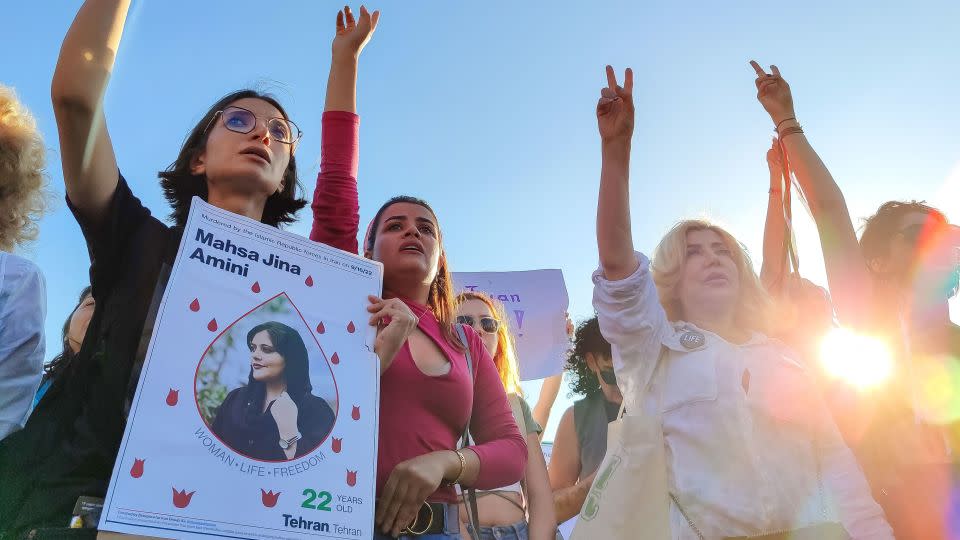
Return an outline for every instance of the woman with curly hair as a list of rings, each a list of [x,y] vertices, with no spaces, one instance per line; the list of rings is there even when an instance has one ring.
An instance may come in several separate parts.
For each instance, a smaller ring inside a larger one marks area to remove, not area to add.
[[[576,329],[573,348],[568,356],[566,370],[571,374],[571,390],[582,397],[566,410],[559,423],[552,450],[549,474],[554,494],[555,509],[559,523],[574,517],[580,510],[586,498],[596,472],[606,452],[608,423],[615,419],[622,402],[622,395],[617,385],[612,362],[611,347],[601,334],[597,316],[581,323]]]
[[[42,373],[45,344],[43,330],[46,308],[45,283],[42,274],[32,262],[11,253],[14,249],[35,239],[38,232],[36,223],[45,209],[44,145],[34,119],[18,100],[14,90],[0,84],[0,439],[23,427],[29,414]]]

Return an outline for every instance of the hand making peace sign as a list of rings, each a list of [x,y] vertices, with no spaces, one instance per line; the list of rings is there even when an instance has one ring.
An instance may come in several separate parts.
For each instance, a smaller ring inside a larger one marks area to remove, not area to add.
[[[626,68],[624,86],[622,87],[617,84],[616,76],[612,67],[608,65],[606,69],[608,86],[601,90],[601,96],[598,102],[596,111],[601,138],[605,141],[623,138],[629,140],[632,136],[634,124],[634,106],[632,97],[633,83],[633,73],[630,68]]]

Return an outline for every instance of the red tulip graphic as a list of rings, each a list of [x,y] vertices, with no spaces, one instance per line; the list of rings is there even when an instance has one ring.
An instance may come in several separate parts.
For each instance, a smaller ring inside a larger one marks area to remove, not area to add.
[[[178,396],[179,390],[175,390],[171,388],[168,393],[166,400],[166,404],[172,407],[177,405],[178,401]]]
[[[190,503],[195,491],[192,491],[188,493],[184,490],[179,491],[172,487],[173,495],[173,503],[175,507],[179,508],[183,508],[187,507]]]
[[[136,478],[140,478],[144,473],[144,467],[145,459],[139,459],[135,458],[135,462],[130,471],[131,477]]]
[[[255,293],[260,293],[261,289],[260,285],[258,281],[257,281],[251,286],[251,291]]]
[[[360,407],[358,406],[353,406],[351,415],[353,419],[353,420],[358,421],[360,418]]]
[[[352,321],[347,325],[347,329],[348,333],[352,333],[351,334],[355,332],[356,328],[353,322]]]
[[[331,363],[335,365],[338,365],[340,361],[338,354],[338,353],[335,352],[332,356],[331,359]]]
[[[281,492],[274,493],[272,490],[268,491],[264,491],[261,487],[261,493],[262,503],[265,507],[269,508],[273,508],[277,503]]]
[[[347,485],[351,487],[355,487],[357,480],[357,471],[353,471],[347,470],[346,481]]]
[[[218,329],[218,325],[216,319],[214,318],[208,323],[207,328],[209,331],[213,332],[217,330]]]
[[[318,334],[324,334],[325,332],[325,327],[322,321],[317,325],[316,330]]]
[[[311,287],[315,284],[314,283],[312,276],[308,275],[306,279],[305,280],[305,285],[309,287]]]
[[[334,437],[333,439],[332,437],[332,451],[335,453],[340,453],[342,450],[342,438],[338,438]]]
[[[198,299],[196,298],[189,304],[189,309],[194,312],[198,312],[200,308],[200,304]]]

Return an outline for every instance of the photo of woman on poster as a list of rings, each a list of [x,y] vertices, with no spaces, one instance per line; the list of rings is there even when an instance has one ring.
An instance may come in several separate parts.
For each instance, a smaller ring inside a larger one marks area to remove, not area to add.
[[[280,322],[270,321],[255,325],[247,334],[246,340],[250,353],[250,368],[247,385],[231,390],[217,411],[211,430],[229,447],[250,458],[271,461],[286,461],[300,457],[317,448],[331,432],[336,415],[326,400],[312,394],[313,388],[310,379],[308,353],[302,337],[296,330]]]

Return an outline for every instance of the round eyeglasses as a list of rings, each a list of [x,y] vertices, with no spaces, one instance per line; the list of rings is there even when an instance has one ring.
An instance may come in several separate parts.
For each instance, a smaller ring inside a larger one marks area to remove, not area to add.
[[[211,120],[210,125],[219,117],[224,127],[231,131],[244,134],[249,133],[257,127],[257,115],[248,109],[236,106],[230,106],[217,112]],[[268,117],[264,119],[270,138],[285,144],[294,144],[301,138],[302,133],[295,123],[282,117]]]

